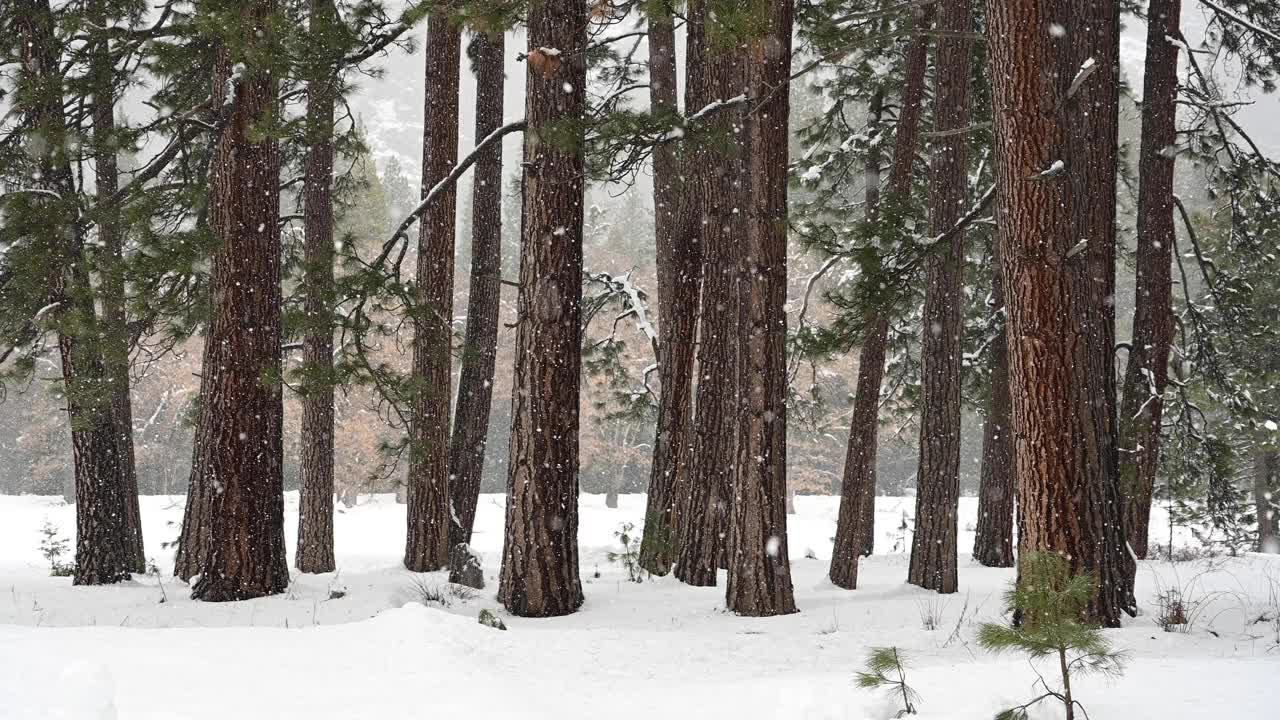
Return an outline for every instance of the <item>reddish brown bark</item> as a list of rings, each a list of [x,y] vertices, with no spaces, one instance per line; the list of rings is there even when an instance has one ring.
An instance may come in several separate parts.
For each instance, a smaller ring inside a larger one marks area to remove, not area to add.
[[[448,565],[450,524],[449,453],[454,257],[456,209],[456,189],[451,184],[420,218],[417,266],[417,306],[414,312],[413,397],[408,478],[405,568],[422,573]],[[428,16],[424,80],[426,91],[423,131],[422,197],[449,174],[457,162],[460,43],[460,31],[442,10]]]
[[[734,471],[737,464],[738,360],[740,335],[738,307],[738,289],[747,200],[747,152],[744,135],[745,111],[727,110],[713,115],[707,130],[718,138],[717,146],[700,148],[691,157],[699,170],[692,176],[701,213],[702,282],[697,355],[698,374],[691,474],[678,516],[679,557],[675,570],[676,577],[690,585],[715,586],[729,530],[729,509]],[[744,69],[748,64],[741,47],[730,45],[710,18],[704,24],[706,54],[702,66],[706,102],[729,99],[746,91]]]
[[[878,311],[868,311],[859,357],[858,377],[842,486],[842,494],[830,575],[834,584],[852,590],[856,585],[858,556],[871,554],[874,543],[874,503],[876,488],[876,458],[878,434],[878,413],[889,326],[888,318]],[[921,32],[911,43],[907,51],[901,105],[894,143],[894,152],[888,187],[889,199],[909,196],[922,103],[929,39]],[[933,5],[916,9],[913,26],[922,29],[932,25]],[[868,188],[868,217],[872,223],[878,218],[878,191],[873,202],[869,183]],[[878,162],[873,155],[869,162]]]
[[[305,161],[303,194],[304,210],[304,309],[309,329],[303,339],[303,368],[305,375],[301,392],[302,417],[300,430],[299,517],[295,565],[300,572],[323,573],[335,570],[333,523],[334,503],[334,417],[332,296],[334,251],[333,172],[335,150],[333,132],[337,87],[336,68],[328,64],[315,68],[307,86],[306,128],[309,145]],[[333,0],[311,0],[310,30],[320,44],[337,22]]]
[[[578,455],[583,206],[584,194],[584,151],[580,125],[585,106],[587,12],[578,0],[546,0],[530,5],[528,20],[528,72],[526,76],[526,130],[523,169],[522,246],[508,482],[505,539],[498,597],[508,611],[520,616],[555,616],[574,612],[583,602],[578,563]]]
[[[242,4],[236,26],[243,35],[227,46],[244,48],[246,70],[232,81],[230,113],[215,148],[210,187],[210,224],[219,242],[213,258],[212,305],[202,371],[201,408],[192,466],[193,486],[203,486],[208,543],[192,599],[211,601],[241,600],[282,592],[288,583],[283,524],[281,346],[281,251],[278,227],[280,152],[272,134],[260,132],[275,110],[278,86],[272,71],[247,53],[267,51],[273,40],[266,30],[278,5],[272,0],[257,0]]]
[[[495,145],[481,154],[475,165],[472,195],[471,262],[466,331],[450,452],[450,495],[456,522],[451,524],[450,545],[470,542],[478,502],[488,434],[495,368],[501,290],[502,170],[501,146]],[[476,76],[475,137],[477,143],[502,125],[504,81],[504,38],[501,32],[475,34],[467,50]]]
[[[1148,7],[1148,28],[1142,104],[1142,134],[1139,161],[1139,192],[1137,216],[1137,260],[1133,332],[1124,379],[1120,420],[1120,481],[1129,543],[1137,558],[1146,558],[1148,550],[1150,507],[1159,461],[1160,429],[1173,327],[1171,262],[1175,237],[1173,207],[1174,155],[1170,150],[1176,146],[1176,99],[1178,83],[1178,45],[1168,39],[1179,36],[1181,0],[1151,0]]]
[[[767,31],[750,44],[749,97],[770,98],[756,107],[748,127],[750,188],[743,276],[740,282],[741,335],[739,377],[737,472],[733,475],[726,607],[739,615],[770,616],[795,612],[787,538],[786,495],[786,411],[787,379],[786,352],[788,122],[790,107],[788,91],[772,93],[772,88],[787,88],[791,64],[793,0],[772,0]]]
[[[675,561],[678,499],[686,493],[692,456],[692,379],[698,315],[688,310],[697,306],[701,273],[697,239],[701,233],[701,215],[696,196],[691,192],[696,184],[683,182],[700,172],[693,160],[697,153],[689,150],[683,171],[681,150],[673,142],[654,149],[655,238],[659,309],[659,375],[661,388],[657,429],[640,555],[640,564],[653,574],[666,575]],[[651,16],[649,30],[651,103],[656,113],[677,111],[676,60],[673,20],[670,14]],[[693,7],[687,31],[686,111],[693,112],[706,104],[705,95],[700,86],[702,25]]]
[[[950,232],[967,210],[967,135],[955,133],[938,138],[933,142],[930,171],[930,232],[935,237],[949,232],[950,240],[929,259],[926,295],[923,308],[921,413],[915,523],[907,582],[945,594],[958,590],[957,539],[961,418],[960,395],[961,386],[962,284],[964,231]],[[938,133],[960,130],[968,125],[971,41],[962,35],[972,30],[971,0],[945,0],[940,5],[937,26],[944,33],[935,44],[934,129]]]
[[[1082,126],[1095,131],[1088,141],[1100,146],[1115,145],[1105,117],[1091,121],[1089,114],[1108,115],[1105,105],[1116,70],[1110,48],[1119,40],[1106,3],[1083,8],[1065,0],[988,1],[987,10],[996,136],[1001,265],[1008,310],[1010,383],[1022,549],[1029,552],[1060,552],[1071,560],[1073,572],[1094,572],[1100,591],[1090,610],[1094,620],[1117,626],[1127,579],[1115,553],[1123,551],[1114,474],[1108,475],[1108,451],[1114,448],[1114,437],[1107,439],[1108,403],[1097,344],[1105,335],[1105,307],[1098,291],[1106,286],[1106,273],[1098,273],[1108,245],[1114,246],[1114,226],[1083,222],[1088,212],[1114,218],[1114,163],[1114,149],[1085,150]],[[1099,68],[1089,80],[1100,87],[1070,89],[1083,62],[1081,52],[1097,51]],[[1082,252],[1077,246],[1082,232],[1100,247]],[[1055,25],[1062,33],[1044,32]]]

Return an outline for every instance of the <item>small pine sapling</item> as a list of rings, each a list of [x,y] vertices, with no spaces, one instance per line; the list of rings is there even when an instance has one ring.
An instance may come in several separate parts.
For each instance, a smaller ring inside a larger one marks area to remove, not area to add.
[[[919,694],[908,685],[906,678],[906,664],[905,659],[896,647],[872,647],[869,652],[866,663],[866,670],[856,672],[857,686],[868,689],[882,688],[892,697],[899,699],[904,707],[894,716],[900,718],[906,715],[914,715],[917,711],[916,706],[920,700]]]
[[[640,562],[640,551],[641,545],[640,538],[634,534],[635,527],[633,523],[628,522],[622,524],[620,530],[614,532],[615,537],[622,547],[621,552],[609,552],[607,556],[610,562],[620,563],[627,571],[629,581],[637,583],[642,583],[648,573]]]
[[[1009,651],[1026,653],[1032,660],[1056,657],[1061,678],[1061,690],[1050,687],[1042,675],[1036,682],[1045,692],[1023,705],[1005,710],[996,716],[996,720],[1026,720],[1029,708],[1043,700],[1053,698],[1063,703],[1067,720],[1074,720],[1077,706],[1088,717],[1083,707],[1073,695],[1071,683],[1073,678],[1092,673],[1118,677],[1123,674],[1125,654],[1114,651],[1098,626],[1082,623],[1083,612],[1096,591],[1096,579],[1090,574],[1071,576],[1066,559],[1054,553],[1028,553],[1020,563],[1020,581],[1005,596],[1009,609],[1020,613],[1022,621],[1017,628],[988,622],[980,627],[977,641],[982,647],[994,653]]]
[[[42,555],[50,563],[50,576],[57,577],[65,577],[73,575],[75,571],[75,563],[63,563],[62,558],[69,553],[69,540],[61,535],[58,526],[46,518],[40,530],[41,538],[39,547]]]

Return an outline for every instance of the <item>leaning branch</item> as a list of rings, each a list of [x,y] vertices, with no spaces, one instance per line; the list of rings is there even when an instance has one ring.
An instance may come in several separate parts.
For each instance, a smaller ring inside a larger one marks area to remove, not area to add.
[[[1262,27],[1252,22],[1240,15],[1210,0],[1200,0],[1200,2],[1211,9],[1220,16],[1231,20],[1236,23],[1274,42],[1280,42],[1280,34]]]
[[[393,246],[397,240],[407,237],[406,232],[443,192],[456,183],[459,178],[476,162],[481,154],[492,145],[499,142],[501,138],[511,133],[525,130],[528,122],[523,118],[502,126],[491,133],[475,146],[472,151],[460,161],[448,175],[431,188],[415,208],[399,225],[388,242],[387,247]]]

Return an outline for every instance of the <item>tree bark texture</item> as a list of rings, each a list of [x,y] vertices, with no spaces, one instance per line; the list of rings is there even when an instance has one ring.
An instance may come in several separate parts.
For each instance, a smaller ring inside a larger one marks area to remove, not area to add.
[[[876,460],[879,428],[878,414],[890,320],[882,313],[871,309],[868,314],[859,355],[858,376],[842,485],[842,493],[830,574],[833,583],[848,590],[856,587],[858,556],[872,554],[874,543],[874,505],[876,489]],[[906,197],[910,192],[928,56],[928,37],[921,32],[911,42],[906,53],[903,86],[888,188],[889,197]],[[879,192],[871,194],[872,174],[869,170],[867,195],[868,223],[878,219]],[[922,29],[932,25],[933,5],[927,5],[915,11],[913,26]],[[871,117],[879,122],[883,98],[876,94],[871,105]],[[874,152],[868,159],[868,168],[880,161]],[[878,184],[878,166],[873,180]]]
[[[950,240],[929,259],[923,314],[922,351],[922,393],[915,523],[908,577],[910,583],[945,594],[958,591],[957,525],[961,431],[961,379],[964,231],[952,233]],[[971,41],[963,35],[973,30],[971,0],[943,0],[938,15],[938,27],[944,34],[936,42],[934,65],[934,131],[941,132],[960,130],[969,124],[969,80],[971,72]],[[930,234],[936,237],[951,230],[967,210],[967,147],[969,139],[964,133],[937,137],[932,146],[930,174]]]
[[[505,538],[498,599],[515,615],[535,618],[573,613],[583,602],[578,563],[578,455],[584,165],[582,122],[585,106],[587,12],[578,0],[546,0],[529,6],[526,116],[528,123],[524,144],[521,260],[508,484]]]
[[[653,158],[655,218],[655,237],[659,311],[659,374],[661,390],[656,436],[639,559],[643,568],[656,575],[667,575],[678,555],[676,539],[678,498],[687,493],[692,452],[692,381],[698,317],[690,309],[698,306],[700,273],[698,238],[701,234],[701,218],[694,183],[683,182],[700,172],[692,160],[698,153],[692,149],[684,151],[672,142],[655,148]],[[678,112],[673,17],[669,12],[649,18],[651,105],[655,112]],[[707,103],[701,87],[702,27],[697,8],[692,8],[687,29],[686,112],[695,112]]]
[[[495,368],[501,291],[502,168],[502,147],[496,144],[479,156],[475,165],[472,190],[471,265],[465,336],[449,459],[449,489],[455,522],[451,524],[450,545],[470,543],[478,502],[488,434]],[[475,137],[477,142],[502,126],[505,46],[503,33],[475,33],[467,49],[476,78]]]
[[[410,431],[405,567],[416,572],[432,571],[448,565],[451,517],[449,482],[450,405],[456,191],[452,185],[422,215],[419,227],[417,267],[417,306],[414,313],[413,408]],[[422,197],[450,173],[457,161],[460,47],[461,32],[442,9],[428,16],[425,58],[425,101],[423,134]]]
[[[18,37],[20,72],[14,94],[32,132],[26,148],[38,165],[35,187],[56,194],[56,199],[39,196],[27,212],[40,214],[48,223],[33,240],[46,260],[49,316],[56,329],[72,441],[77,529],[73,583],[77,585],[107,584],[127,579],[136,562],[133,530],[129,527],[124,470],[118,435],[114,430],[112,397],[100,337],[100,323],[96,315],[71,160],[64,151],[70,139],[63,110],[63,86],[59,66],[61,56],[51,5],[46,1],[18,2],[12,24]]]
[[[208,515],[212,486],[205,485],[208,474],[193,465],[189,477],[187,496],[175,559],[174,575],[186,581],[202,572],[209,549],[211,523]],[[212,50],[213,58],[210,85],[210,95],[218,109],[211,109],[203,119],[211,124],[218,123],[223,108],[231,107],[226,93],[231,83],[232,65],[225,42],[218,42]],[[199,401],[197,405],[196,432],[193,437],[193,458],[205,457],[201,445],[205,438],[198,430],[203,424],[204,407],[203,399],[209,396],[208,375],[201,373]],[[228,234],[226,227],[218,228],[217,223],[226,217],[226,212],[211,212],[209,217],[210,231],[221,239]],[[218,361],[215,354],[216,348],[206,339],[202,353],[202,367],[211,367]],[[228,173],[226,161],[215,154],[210,167],[211,178],[217,173]]]
[[[1002,317],[996,335],[991,344],[990,394],[984,426],[977,521],[973,558],[981,564],[990,567],[1014,567],[1013,533],[1015,494],[1013,432],[1011,425],[1007,335],[1007,323]],[[994,257],[994,270],[992,274],[991,306],[994,312],[1005,315],[1006,309],[997,247]]]
[[[1106,475],[1106,442],[1099,430],[1106,426],[1107,403],[1094,349],[1101,312],[1094,282],[1095,258],[1079,249],[1078,220],[1085,208],[1107,217],[1114,205],[1114,166],[1108,171],[1111,180],[1077,166],[1105,166],[1105,160],[1081,150],[1073,134],[1098,107],[1068,92],[1080,66],[1078,46],[1092,42],[1080,26],[1082,11],[1068,0],[988,0],[988,35],[995,114],[998,212],[1001,222],[1000,257],[1008,311],[1010,385],[1021,536],[1018,545],[1026,551],[1061,553],[1070,560],[1073,572],[1093,572],[1101,590],[1090,612],[1093,618],[1111,627],[1119,623],[1118,591],[1124,587],[1123,571],[1113,560],[1119,538],[1119,515],[1112,479]],[[1106,83],[1112,68],[1104,56],[1095,82]],[[1087,175],[1103,187],[1084,190],[1079,177]],[[1100,132],[1089,141],[1106,146],[1113,137]],[[1065,28],[1064,34],[1044,31],[1052,27]],[[1096,242],[1107,244],[1106,234]]]
[[[1129,544],[1138,559],[1147,558],[1151,502],[1159,461],[1160,430],[1173,327],[1171,263],[1175,237],[1173,209],[1174,155],[1170,150],[1176,147],[1176,99],[1178,84],[1178,45],[1167,38],[1179,36],[1181,0],[1151,0],[1148,6],[1148,28],[1142,104],[1142,131],[1139,161],[1139,193],[1137,217],[1137,260],[1133,332],[1123,384],[1119,450],[1121,492]]]
[[[747,130],[750,183],[744,268],[740,284],[740,341],[737,470],[733,475],[726,606],[730,611],[747,616],[771,616],[795,612],[787,538],[786,493],[786,461],[787,377],[786,350],[788,129],[793,0],[771,0],[768,30],[749,45],[749,97],[770,98],[757,107]]]
[[[119,189],[115,116],[116,95],[114,62],[109,41],[104,38],[93,51],[90,70],[93,83],[93,126],[96,197],[102,209],[97,219],[100,256],[97,263],[102,308],[103,354],[111,394],[112,430],[118,444],[120,478],[119,484],[124,497],[126,529],[130,536],[133,572],[145,573],[146,563],[141,524],[135,459],[130,388],[130,331],[127,324],[123,229],[119,209],[107,202]],[[105,28],[109,21],[108,2],[97,0],[91,8],[96,24]]]
[[[299,516],[295,565],[299,571],[313,573],[332,572],[335,568],[333,520],[334,506],[334,424],[333,343],[334,242],[333,171],[335,150],[333,132],[337,84],[336,67],[325,63],[308,79],[306,128],[309,146],[305,160],[303,193],[304,213],[304,308],[308,328],[303,340],[302,416],[300,434]],[[337,24],[334,0],[311,0],[311,32],[319,48]]]
[[[700,318],[692,470],[678,515],[679,558],[674,573],[679,580],[695,586],[714,586],[723,561],[729,528],[729,507],[737,458],[738,369],[740,330],[738,285],[741,269],[743,240],[746,233],[747,176],[746,115],[744,110],[727,110],[714,115],[707,128],[715,137],[715,146],[701,147],[691,155],[698,171],[692,177],[699,207],[702,257]],[[748,61],[741,46],[729,46],[709,17],[704,22],[705,59],[702,64],[706,102],[728,99],[746,91],[745,67]]]
[[[239,5],[233,31],[241,36],[227,45],[243,47],[247,69],[232,81],[229,115],[215,147],[210,188],[210,223],[219,243],[213,259],[211,316],[206,336],[199,416],[192,467],[192,486],[203,487],[208,543],[191,598],[208,601],[242,600],[282,592],[289,584],[283,522],[281,346],[281,248],[278,229],[280,152],[274,136],[261,130],[275,112],[278,84],[271,70],[254,62],[253,53],[268,52],[273,39],[265,31],[278,7],[273,0],[257,0]]]

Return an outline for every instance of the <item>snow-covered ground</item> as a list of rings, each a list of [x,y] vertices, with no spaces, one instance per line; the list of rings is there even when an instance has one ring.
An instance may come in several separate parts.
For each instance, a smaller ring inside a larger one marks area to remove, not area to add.
[[[417,585],[446,587],[444,574],[413,575],[400,567],[405,511],[388,496],[373,497],[335,515],[339,572],[316,576],[297,575],[285,596],[232,604],[194,604],[168,570],[183,498],[144,497],[142,506],[148,552],[164,573],[110,588],[72,588],[69,578],[50,578],[37,546],[45,519],[73,533],[74,508],[53,497],[0,497],[0,718],[541,718],[890,718],[899,707],[878,692],[858,689],[852,679],[871,646],[896,645],[910,660],[909,680],[921,692],[920,718],[984,718],[1032,696],[1035,671],[1023,658],[986,655],[973,641],[977,622],[998,618],[1011,571],[982,568],[968,561],[976,500],[961,499],[961,593],[942,597],[905,584],[908,536],[898,529],[914,510],[911,498],[878,498],[877,555],[863,562],[858,591],[838,590],[825,579],[839,498],[800,496],[788,523],[798,614],[770,619],[740,618],[723,611],[722,588],[689,588],[668,577],[634,584],[606,555],[618,547],[613,534],[625,522],[640,523],[644,496],[622,496],[620,509],[606,509],[602,496],[583,496],[580,532],[585,605],[575,616],[538,620],[508,617],[494,599],[502,538],[503,496],[485,495],[481,500],[474,546],[484,557],[488,588],[469,598],[449,597],[450,607],[419,604]],[[1083,679],[1076,689],[1094,720],[1145,718],[1274,718],[1280,705],[1280,628],[1273,619],[1280,605],[1280,557],[1254,555],[1177,563],[1143,562],[1137,587],[1144,614],[1107,634],[1132,657],[1123,680]],[[1202,603],[1189,632],[1165,633],[1153,622],[1155,594],[1169,586]],[[502,633],[475,622],[481,607],[496,610],[510,629]],[[289,538],[296,522],[297,494],[286,502]],[[1061,710],[1033,709],[1032,720],[1060,719]]]

